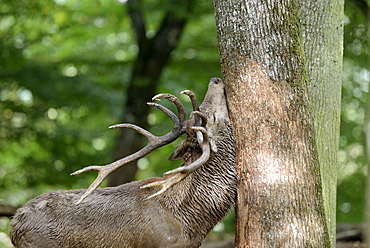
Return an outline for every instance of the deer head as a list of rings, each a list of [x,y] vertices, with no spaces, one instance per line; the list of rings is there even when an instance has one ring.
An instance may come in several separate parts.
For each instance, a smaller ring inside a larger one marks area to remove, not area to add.
[[[223,88],[224,86],[222,80],[218,78],[212,78],[205,98],[200,107],[194,93],[188,90],[180,92],[190,97],[193,108],[193,112],[191,112],[189,120],[186,119],[186,112],[182,103],[176,96],[169,94],[159,94],[153,97],[151,101],[166,99],[175,104],[178,112],[178,117],[171,111],[167,108],[159,104],[152,102],[147,103],[149,106],[156,107],[170,117],[174,124],[172,131],[165,135],[160,137],[154,135],[141,127],[131,124],[119,124],[108,127],[112,129],[125,128],[129,128],[145,136],[148,140],[148,145],[135,153],[104,166],[89,166],[70,174],[75,175],[89,171],[97,171],[98,175],[95,180],[81,197],[77,204],[79,204],[95,190],[111,172],[131,162],[139,159],[145,156],[157,148],[163,146],[172,142],[185,133],[189,134],[187,139],[180,144],[170,157],[171,160],[183,159],[185,148],[190,144],[188,140],[196,138],[202,152],[201,156],[191,164],[166,172],[165,176],[170,176],[165,179],[148,184],[141,188],[146,188],[158,186],[162,187],[162,189],[148,198],[159,195],[173,185],[179,182],[206,162],[209,158],[211,150],[215,152],[217,151],[214,138],[218,123],[223,119],[227,118],[227,111]],[[204,129],[210,119],[212,128],[208,130]],[[215,111],[216,107],[219,110]]]

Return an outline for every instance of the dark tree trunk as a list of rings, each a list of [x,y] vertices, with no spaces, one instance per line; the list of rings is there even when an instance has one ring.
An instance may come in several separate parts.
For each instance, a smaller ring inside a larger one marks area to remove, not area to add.
[[[315,71],[306,70],[316,68],[318,74],[324,71],[310,65],[317,57],[305,54],[309,52],[323,53],[312,45],[320,38],[310,35],[311,41],[304,40],[303,34],[308,35],[306,28],[302,26],[301,19],[310,20],[302,15],[311,12],[312,21],[325,21],[329,12],[322,12],[322,8],[304,8],[310,5],[309,1],[280,0],[271,2],[267,1],[215,0],[216,22],[217,26],[222,69],[227,91],[227,99],[234,130],[238,170],[240,180],[236,210],[237,220],[236,247],[331,247],[323,198],[320,162],[323,142],[316,142],[315,124],[325,120],[327,126],[334,125],[333,130],[320,132],[335,144],[327,148],[336,155],[339,122],[340,84],[338,80],[340,74],[335,75],[333,87],[323,87],[324,80],[316,80]],[[322,89],[333,91],[334,100],[324,105],[330,113],[334,112],[332,119],[314,119],[319,115],[311,99],[321,100],[321,96],[313,97],[316,91],[310,89],[313,85]],[[334,68],[337,73],[341,68],[341,38],[339,34],[339,50],[325,59],[338,60],[334,63],[322,63],[326,71]],[[333,1],[334,7],[327,1],[323,1],[334,9],[344,10],[339,1]],[[336,169],[336,160],[329,160],[329,167]],[[330,203],[335,197],[335,189],[333,194],[325,195]],[[331,220],[335,223],[335,213],[329,212]],[[332,28],[341,30],[342,26],[336,23]],[[321,42],[324,47],[333,44]],[[325,62],[323,58],[319,56],[320,62]],[[318,1],[312,1],[313,6]],[[336,15],[344,14],[339,11]]]
[[[139,49],[138,56],[133,68],[127,92],[127,99],[123,107],[124,111],[122,122],[134,123],[146,129],[148,128],[147,118],[150,110],[150,107],[145,107],[146,103],[155,95],[159,82],[160,76],[179,40],[185,25],[190,15],[193,0],[175,0],[171,1],[172,6],[164,18],[154,37],[148,39],[146,35],[145,21],[141,12],[142,7],[139,0],[128,0],[128,13],[131,19],[133,28]],[[143,147],[145,141],[142,136],[128,129],[122,129],[117,139],[113,159],[116,160],[133,153]],[[110,175],[108,181],[108,186],[116,186],[134,180],[137,169],[135,161],[119,169]]]

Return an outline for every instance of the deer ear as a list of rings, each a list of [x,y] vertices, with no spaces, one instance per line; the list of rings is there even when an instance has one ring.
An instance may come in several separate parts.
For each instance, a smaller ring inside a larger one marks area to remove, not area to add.
[[[168,160],[173,161],[175,161],[183,159],[188,148],[190,143],[189,141],[185,139],[185,140],[182,141],[175,149],[168,159]]]

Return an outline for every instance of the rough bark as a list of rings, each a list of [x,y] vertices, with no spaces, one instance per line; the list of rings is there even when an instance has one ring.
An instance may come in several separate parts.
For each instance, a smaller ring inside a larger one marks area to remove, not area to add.
[[[123,115],[122,122],[134,123],[146,129],[148,128],[147,118],[150,110],[150,107],[145,107],[146,103],[155,95],[159,82],[160,76],[168,61],[171,53],[177,45],[190,14],[193,0],[174,0],[169,2],[173,6],[169,9],[155,35],[153,38],[148,38],[146,32],[145,21],[143,17],[140,0],[127,0],[128,14],[129,14],[139,50],[137,58],[133,67],[128,89],[126,93],[127,97],[123,107]],[[142,147],[145,141],[142,136],[128,129],[122,129],[117,138],[113,157],[113,161],[133,153]],[[134,180],[137,169],[135,161],[119,169],[108,177],[108,186],[114,186],[119,185]]]
[[[344,0],[325,0],[323,1],[301,1],[299,5],[300,21],[301,25],[304,50],[306,71],[309,84],[308,92],[310,100],[310,106],[314,120],[314,127],[316,135],[316,144],[321,174],[325,212],[330,239],[333,247],[335,247],[336,233],[336,203],[337,173],[338,169],[337,162],[337,155],[339,136],[342,79],[341,75],[342,67],[343,45],[343,30]]]
[[[297,2],[288,0],[271,1],[227,1],[215,0],[216,23],[217,27],[222,70],[227,89],[228,104],[236,138],[237,163],[240,182],[236,210],[237,220],[236,247],[330,247],[330,243],[325,216],[321,183],[318,151],[314,127],[316,114],[311,107],[311,84],[310,80],[313,76],[306,70],[314,67],[307,67],[306,61],[313,58],[304,55],[307,43],[303,38],[304,32],[300,20],[303,8],[299,8]],[[328,120],[328,124],[338,125],[336,117],[332,120]],[[338,103],[337,97],[333,109],[339,114],[339,109],[335,109]],[[336,140],[334,146],[329,148],[332,152],[336,152]],[[332,137],[338,137],[334,130]]]

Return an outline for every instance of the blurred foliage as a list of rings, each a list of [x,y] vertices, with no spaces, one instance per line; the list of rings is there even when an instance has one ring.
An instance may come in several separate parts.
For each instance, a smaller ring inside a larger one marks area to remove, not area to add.
[[[94,1],[87,0],[19,1],[5,0],[0,3],[0,102],[0,204],[18,206],[39,194],[53,190],[87,187],[93,180],[95,175],[87,174],[71,177],[70,173],[87,165],[110,163],[116,132],[106,129],[110,125],[115,124],[121,119],[125,98],[125,92],[138,49],[132,34],[131,23],[125,11],[125,1],[106,0]],[[177,49],[172,55],[171,64],[167,67],[162,76],[160,92],[170,92],[178,95],[182,89],[191,89],[200,97],[204,93],[210,77],[220,75],[212,1],[199,1],[194,14]],[[139,177],[160,176],[174,165],[166,159],[174,148],[175,144],[161,149],[141,161]],[[144,4],[148,36],[152,36],[156,26],[162,20],[163,8],[170,8],[166,1],[159,2],[147,0]],[[153,126],[151,131],[156,134],[163,134],[172,128],[171,123],[166,115],[155,109],[148,119]],[[2,219],[0,223],[0,244],[5,247],[9,245],[6,237],[8,222]],[[173,109],[167,102],[162,103]]]
[[[118,122],[124,110],[125,92],[138,49],[132,34],[131,24],[125,10],[125,0],[37,0],[2,0],[0,6],[0,204],[16,206],[41,193],[59,189],[86,188],[93,180],[96,174],[86,174],[70,177],[70,173],[87,165],[110,163],[116,132],[106,128]],[[344,67],[341,134],[339,158],[340,166],[338,182],[338,222],[359,222],[363,220],[364,190],[366,162],[363,131],[368,85],[370,81],[369,64],[369,47],[366,40],[366,19],[351,2],[346,2]],[[202,100],[209,78],[220,75],[220,69],[212,2],[199,0],[196,5],[195,12],[187,26],[181,40],[161,78],[160,92],[171,92],[177,96],[182,89],[191,89]],[[162,148],[139,161],[138,179],[153,176],[161,176],[164,172],[177,165],[164,159],[168,157],[177,143]],[[147,36],[153,36],[166,8],[171,8],[167,1],[146,0],[142,2],[148,31]],[[167,116],[155,109],[149,116],[152,132],[159,135],[168,132],[172,126]],[[224,227],[218,226],[219,230],[232,231],[233,218],[229,216]],[[0,219],[0,230],[5,228],[5,220]],[[173,109],[171,105],[163,101],[163,104]],[[0,245],[3,237],[0,232]],[[186,97],[180,97],[186,102]]]
[[[57,0],[53,1],[6,1],[1,2],[0,38],[0,102],[1,123],[0,128],[0,204],[18,205],[40,193],[56,189],[87,187],[95,175],[85,175],[70,177],[70,173],[87,165],[109,163],[116,133],[106,128],[118,122],[123,111],[126,87],[138,49],[132,34],[131,23],[125,11],[125,1],[108,0],[92,1]],[[210,76],[219,76],[219,65],[216,36],[211,0],[206,3],[202,2],[198,4],[194,15],[177,50],[172,55],[172,62],[163,73],[161,91],[177,94],[184,89],[190,89],[202,96]],[[142,164],[142,177],[149,175],[160,175],[167,170],[170,163],[163,159],[169,155],[174,146],[160,150],[149,158],[152,164],[148,167]],[[165,1],[159,5],[158,1],[145,1],[144,5],[148,31],[147,36],[153,35],[156,25],[161,21],[163,8],[170,8]],[[150,117],[154,133],[163,134],[171,129],[171,123],[164,114],[154,110]]]
[[[3,248],[9,248],[13,247],[8,236],[9,230],[10,229],[9,227],[10,219],[6,217],[0,217],[0,247]]]
[[[19,205],[31,197],[49,189],[85,187],[92,178],[92,175],[72,178],[68,174],[85,165],[108,161],[114,133],[106,131],[106,127],[116,122],[121,110],[119,106],[123,100],[125,74],[130,73],[126,60],[119,64],[114,55],[114,46],[108,37],[118,31],[122,34],[119,43],[127,53],[127,57],[132,59],[136,56],[130,44],[131,34],[116,26],[122,22],[122,13],[112,6],[116,2],[80,1],[39,1],[35,2],[25,1],[6,1],[1,3],[2,17],[0,24],[1,45],[0,92],[0,110],[2,114],[0,130],[0,198],[3,204]]]
[[[4,0],[0,2],[0,183],[0,204],[17,206],[42,193],[59,189],[86,188],[95,178],[95,173],[69,177],[70,173],[87,165],[110,163],[115,137],[119,133],[106,128],[119,121],[124,110],[125,92],[138,50],[133,34],[130,20],[127,15],[125,1],[107,0],[56,0],[52,1]],[[212,2],[199,0],[195,7],[195,12],[187,26],[181,42],[173,53],[171,62],[163,73],[159,92],[169,92],[178,95],[181,90],[188,89],[193,90],[202,99],[210,77],[220,76],[220,69]],[[176,144],[160,149],[141,161],[138,179],[151,176],[160,176],[175,164],[167,161]],[[164,10],[172,7],[167,1],[143,0],[143,9],[149,37],[153,35],[163,16]],[[160,135],[170,131],[172,124],[168,117],[159,111],[154,109],[149,118],[153,133]],[[4,219],[0,221],[0,245],[7,245],[8,239],[4,236],[7,231]],[[169,103],[162,101],[168,108],[175,109]]]
[[[345,5],[344,36],[343,84],[342,93],[342,105],[341,132],[338,157],[339,163],[337,205],[337,222],[363,222],[365,214],[364,208],[365,200],[365,186],[367,171],[367,165],[365,141],[364,128],[365,117],[370,79],[370,57],[369,36],[367,28],[370,22],[360,8],[354,5],[354,1],[346,1]]]

